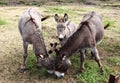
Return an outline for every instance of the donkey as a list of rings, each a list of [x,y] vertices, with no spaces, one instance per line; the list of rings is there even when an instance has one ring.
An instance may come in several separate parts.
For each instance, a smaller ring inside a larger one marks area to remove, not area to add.
[[[63,18],[61,18],[57,15],[59,14],[55,14],[54,18],[57,23],[57,32],[58,36],[61,46],[63,46],[67,40],[77,29],[77,28],[73,22],[69,21],[68,22],[68,17],[67,13],[65,13]]]
[[[104,27],[103,27],[101,18],[98,14],[93,11],[89,13],[84,16],[82,21],[79,25],[77,30],[73,35],[69,37],[66,43],[56,52],[55,63],[55,73],[57,77],[61,77],[65,75],[64,74],[68,69],[71,65],[70,56],[78,50],[79,50],[81,56],[80,60],[81,64],[80,65],[79,72],[83,72],[84,68],[85,51],[87,49],[91,50],[92,53],[95,58],[95,60],[97,63],[100,69],[102,75],[103,72],[102,63],[101,63],[97,48],[96,47],[97,44],[103,39],[104,33],[104,28],[106,28],[109,26],[107,25]]]
[[[35,54],[37,58],[37,65],[41,67],[42,66],[46,67],[46,68],[51,70],[53,66],[52,65],[53,59],[47,52],[46,48],[42,34],[41,30],[42,28],[40,23],[42,23],[40,22],[48,18],[48,16],[43,18],[41,18],[40,13],[33,9],[29,9],[27,10],[20,16],[18,26],[19,30],[23,40],[23,46],[24,50],[23,61],[20,71],[20,72],[24,72],[24,71],[26,67],[26,59],[28,54],[27,49],[28,51],[28,44],[33,44],[33,49]]]

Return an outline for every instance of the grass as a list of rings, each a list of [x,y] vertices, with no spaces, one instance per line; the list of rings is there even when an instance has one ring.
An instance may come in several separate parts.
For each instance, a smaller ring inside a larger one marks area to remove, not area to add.
[[[32,6],[16,7],[0,7],[1,12],[0,13],[1,17],[0,21],[0,25],[7,25],[5,26],[0,26],[4,28],[0,28],[0,34],[1,32],[0,41],[0,52],[1,57],[0,60],[0,79],[1,77],[0,83],[4,82],[5,83],[56,83],[104,83],[108,83],[109,74],[120,74],[119,65],[120,67],[120,59],[119,61],[120,55],[120,42],[120,38],[119,40],[120,34],[120,27],[117,25],[120,25],[120,20],[119,11],[115,9],[107,7],[104,8],[95,6],[75,6],[65,6],[61,5],[63,6],[50,6],[32,7],[38,10],[41,14],[46,15],[51,15],[51,17],[47,20],[43,22],[42,21],[43,29],[43,34],[47,48],[48,50],[49,48],[49,43],[52,42],[59,42],[56,38],[56,22],[55,22],[53,17],[55,13],[62,15],[67,12],[69,16],[69,19],[76,23],[76,27],[79,24],[84,14],[90,11],[95,11],[102,15],[103,23],[104,25],[108,23],[109,22],[110,23],[110,27],[109,28],[105,30],[105,36],[103,40],[97,47],[101,58],[102,58],[102,62],[104,70],[104,75],[100,75],[99,67],[98,67],[97,63],[93,60],[91,60],[89,52],[86,56],[85,63],[85,71],[81,74],[75,74],[79,67],[80,62],[79,57],[79,53],[75,53],[71,58],[72,65],[70,69],[68,70],[68,74],[65,74],[65,77],[60,79],[55,79],[55,75],[48,75],[45,68],[40,68],[39,70],[36,66],[36,58],[33,52],[32,50],[31,52],[32,47],[29,47],[29,54],[27,60],[27,66],[28,70],[23,74],[20,74],[17,69],[21,66],[23,53],[22,40],[17,27],[18,23],[18,19],[22,12]],[[10,21],[9,25],[7,22],[9,22]],[[52,55],[55,56],[55,53]]]
[[[78,83],[103,83],[103,82],[107,83],[108,82],[107,78],[108,80],[108,76],[110,72],[109,69],[105,68],[104,73],[104,75],[100,75],[98,65],[94,62],[90,61],[92,62],[88,61],[86,61],[85,65],[86,69],[85,70],[82,74],[77,76],[78,80]],[[92,64],[92,65],[91,66],[91,64]]]
[[[28,5],[32,5],[30,6],[36,5],[41,6],[39,5],[44,5],[46,3],[44,2],[40,1],[42,2],[27,2],[24,4]]]
[[[113,65],[116,66],[120,66],[120,61],[119,57],[110,57],[107,59],[107,63],[108,63],[113,66]]]
[[[8,5],[8,3],[4,1],[0,1],[0,5],[4,6],[2,5]]]
[[[0,18],[0,25],[5,25],[7,23],[6,20]]]
[[[68,13],[72,13],[73,15],[74,12],[68,9],[63,6],[64,7],[58,6],[52,6],[50,7],[51,6],[45,8],[50,12],[58,13],[59,14],[63,14],[67,12]]]

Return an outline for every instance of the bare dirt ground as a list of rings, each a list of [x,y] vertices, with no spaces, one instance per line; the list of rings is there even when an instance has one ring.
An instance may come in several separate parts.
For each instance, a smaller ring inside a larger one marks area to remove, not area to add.
[[[71,75],[67,75],[62,79],[58,79],[51,78],[54,76],[48,76],[48,77],[40,71],[32,70],[23,74],[19,73],[18,69],[19,69],[21,65],[23,52],[22,41],[21,37],[19,33],[18,26],[18,19],[21,14],[28,8],[30,8],[29,6],[23,6],[25,7],[18,6],[20,7],[0,7],[0,18],[6,20],[6,24],[4,25],[0,25],[0,83],[76,83],[76,79],[72,76]],[[69,11],[68,12],[70,19],[75,21],[74,22],[78,25],[79,24],[83,15],[89,11],[95,11],[102,15],[104,21],[105,20],[111,23],[111,27],[106,30],[105,33],[105,37],[103,41],[105,41],[98,47],[102,58],[103,60],[104,58],[103,62],[106,62],[105,58],[106,59],[112,56],[117,57],[120,59],[120,18],[120,9],[106,8],[102,7],[78,6],[60,6],[64,9]],[[51,9],[51,7],[49,6],[34,7],[32,6],[31,8],[35,8],[36,9],[43,15],[51,15],[51,18],[42,23],[43,27],[44,27],[43,31],[45,42],[48,50],[49,48],[49,43],[52,42],[57,41],[56,38],[56,24],[53,18],[53,15],[56,13],[61,13],[62,16],[64,12],[66,12],[68,11],[62,11],[57,12]],[[119,73],[120,75],[120,65],[116,66],[111,66],[111,69],[112,73]],[[30,46],[29,50],[29,54],[33,54],[32,51],[32,47]],[[34,76],[33,73],[30,72],[34,72]],[[106,63],[105,63],[106,65],[108,64]],[[43,74],[38,74],[41,73]]]

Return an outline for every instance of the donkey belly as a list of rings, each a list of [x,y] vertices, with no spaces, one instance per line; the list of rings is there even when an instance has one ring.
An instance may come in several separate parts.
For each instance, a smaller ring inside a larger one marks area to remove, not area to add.
[[[101,32],[97,33],[95,38],[96,42],[96,44],[98,44],[102,41],[104,33],[103,32],[102,30]]]

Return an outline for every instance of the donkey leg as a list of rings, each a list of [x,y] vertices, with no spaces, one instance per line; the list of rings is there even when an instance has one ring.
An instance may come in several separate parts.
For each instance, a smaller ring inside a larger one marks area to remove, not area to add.
[[[28,43],[24,41],[23,42],[23,46],[24,50],[23,61],[20,72],[23,73],[25,71],[26,65],[26,59],[28,54],[27,51],[28,47]]]
[[[81,74],[84,69],[84,65],[85,55],[85,50],[80,50],[81,57],[80,60],[81,64],[80,62],[80,68],[79,72],[81,72]]]
[[[100,59],[97,48],[95,47],[91,50],[92,52],[92,54],[95,58],[96,62],[97,62],[101,72],[102,75],[103,73],[102,64],[100,60]]]

